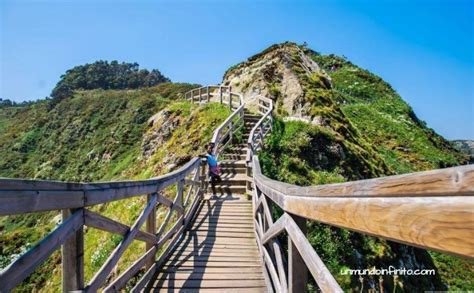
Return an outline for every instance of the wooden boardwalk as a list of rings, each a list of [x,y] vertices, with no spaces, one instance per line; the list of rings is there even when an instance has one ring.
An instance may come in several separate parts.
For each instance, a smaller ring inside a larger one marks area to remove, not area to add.
[[[200,206],[190,230],[174,251],[167,262],[145,289],[145,292],[266,292],[267,290],[264,278],[261,260],[257,247],[252,220],[252,203],[244,197],[233,195],[223,195],[213,198],[204,200]]]

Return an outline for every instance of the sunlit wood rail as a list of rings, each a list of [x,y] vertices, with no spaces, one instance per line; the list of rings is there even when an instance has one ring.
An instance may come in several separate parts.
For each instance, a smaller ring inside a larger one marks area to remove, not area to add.
[[[307,282],[307,271],[309,271],[320,289],[324,292],[343,292],[337,282],[306,238],[306,220],[312,220],[333,226],[383,238],[405,244],[446,253],[470,259],[474,259],[474,165],[470,165],[444,169],[344,183],[305,187],[288,184],[272,180],[262,174],[258,158],[254,153],[263,147],[263,137],[272,129],[264,124],[265,119],[271,120],[272,100],[262,99],[268,106],[263,109],[261,122],[256,125],[248,141],[249,146],[247,156],[249,171],[253,177],[253,206],[255,231],[260,252],[270,284],[276,292],[305,292]],[[284,232],[288,235],[288,251],[283,251],[277,236]],[[278,206],[282,211],[282,215],[275,220],[272,206]]]

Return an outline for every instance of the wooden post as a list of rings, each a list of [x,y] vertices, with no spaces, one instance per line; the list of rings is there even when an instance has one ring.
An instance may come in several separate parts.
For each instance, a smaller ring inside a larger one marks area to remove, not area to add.
[[[206,188],[207,188],[206,183],[206,163],[205,161],[201,161],[200,170],[201,190],[200,195],[202,198],[207,191]]]
[[[199,88],[199,105],[201,103],[202,97],[202,88]]]
[[[65,241],[62,247],[62,291],[66,292],[84,289],[84,264],[83,260],[84,250],[84,238],[82,227]],[[67,210],[62,210],[62,220],[63,222],[76,210],[65,209]]]
[[[177,202],[182,208],[183,206],[183,210],[179,211],[180,214],[184,213],[184,203],[183,199],[184,183],[184,179],[178,181],[177,186]]]
[[[146,232],[155,235],[156,231],[156,207],[155,205],[146,220]],[[146,270],[147,270],[153,265],[156,260],[155,256],[152,256],[145,264]],[[146,242],[146,245],[145,252],[152,248],[155,244]],[[147,197],[147,201],[148,203],[151,199],[152,194],[148,194]]]
[[[222,86],[219,86],[219,92],[220,102],[222,105],[223,99],[222,90]]]
[[[210,88],[211,87],[207,86],[207,102],[210,102],[211,95],[210,94]]]
[[[294,245],[290,237],[288,237],[288,284],[290,293],[303,292],[307,292],[308,271],[303,259],[297,249]],[[306,219],[301,217],[290,214],[302,232],[306,235]]]

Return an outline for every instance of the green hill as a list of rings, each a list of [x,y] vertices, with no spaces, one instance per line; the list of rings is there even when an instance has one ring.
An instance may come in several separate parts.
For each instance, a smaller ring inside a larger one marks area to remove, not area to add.
[[[261,94],[274,99],[276,118],[273,131],[266,141],[266,148],[259,153],[263,172],[269,177],[286,182],[301,185],[310,185],[340,182],[454,166],[467,163],[467,156],[454,149],[451,144],[418,119],[412,109],[395,91],[390,85],[377,76],[353,64],[344,58],[333,55],[321,55],[310,49],[290,42],[272,46],[243,62],[230,68],[224,75],[224,83],[244,93],[248,104],[255,103],[256,95]],[[308,224],[309,240],[345,290],[360,291],[362,287],[359,278],[339,274],[343,268],[383,268],[403,265],[408,268],[434,268],[438,274],[434,276],[415,277],[405,276],[396,280],[386,276],[381,281],[371,276],[364,277],[364,287],[380,290],[379,281],[385,290],[410,292],[422,290],[471,289],[474,285],[474,266],[467,261],[452,257],[415,248],[312,222]]]

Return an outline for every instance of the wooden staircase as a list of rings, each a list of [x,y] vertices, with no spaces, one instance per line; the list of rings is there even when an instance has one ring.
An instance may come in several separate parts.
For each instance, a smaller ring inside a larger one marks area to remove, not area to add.
[[[263,266],[256,242],[252,213],[252,202],[244,195],[247,181],[245,156],[247,152],[247,144],[237,143],[229,146],[221,155],[221,173],[222,182],[216,185],[217,196],[206,195],[197,212],[190,229],[165,264],[156,274],[144,291],[182,292],[267,292],[263,271]],[[251,130],[260,118],[245,111],[242,140],[246,142]]]
[[[223,195],[216,198],[208,198],[203,201],[197,213],[190,230],[174,251],[167,262],[145,289],[146,292],[238,292],[267,292],[262,264],[254,234],[252,219],[252,203],[244,197],[236,195]]]
[[[221,173],[222,182],[216,184],[216,193],[219,195],[245,194],[247,181],[252,180],[246,174],[246,155],[248,147],[247,143],[239,143],[237,144],[233,144],[222,153],[219,159],[222,175]],[[244,113],[244,126],[242,132],[242,142],[247,142],[249,136],[252,129],[259,120],[261,116],[252,114],[246,110]],[[208,192],[211,192],[210,187]]]

